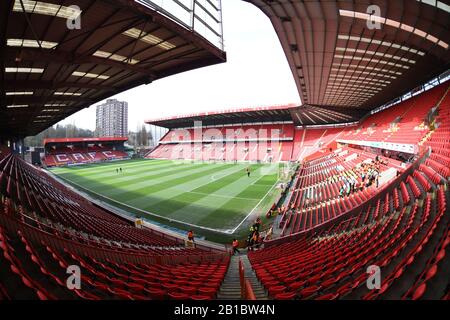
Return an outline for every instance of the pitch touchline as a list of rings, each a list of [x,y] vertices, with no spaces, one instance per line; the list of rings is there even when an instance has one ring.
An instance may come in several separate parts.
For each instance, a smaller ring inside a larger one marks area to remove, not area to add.
[[[221,195],[211,193],[207,193],[192,191],[183,190],[175,187],[176,190],[181,191],[185,193],[193,193],[211,195],[215,195],[221,197],[230,198],[228,199],[234,198],[246,200],[249,200],[258,201],[259,199],[241,197],[237,197]],[[223,176],[217,179],[211,179],[214,181],[212,182],[209,181],[200,185],[195,186],[194,190],[200,188],[209,184],[215,182],[240,171],[243,168],[239,168],[241,169],[235,171],[233,170],[232,172],[220,173],[216,174],[216,177],[218,175],[223,175]],[[252,185],[259,181],[260,179],[264,177],[264,175],[262,175],[252,183],[249,185]],[[227,172],[228,169],[223,170]],[[215,175],[214,175],[210,178],[213,178]]]
[[[209,170],[206,168],[192,168],[192,170],[188,170],[188,173],[186,174],[187,171],[171,173],[170,167],[169,169],[160,171],[151,171],[147,174],[145,174],[138,178],[139,179],[145,177],[147,180],[135,183],[132,189],[127,190],[126,192],[129,192],[141,189],[152,185],[156,183],[168,182],[176,179],[185,178],[198,173]],[[137,176],[128,177],[128,178],[132,178],[127,180],[121,180],[111,181],[114,183],[118,182],[120,183],[133,181]],[[154,177],[159,175],[162,173],[167,173],[166,177],[159,177],[155,179]],[[197,186],[200,187],[210,183],[210,181],[205,182],[207,183]],[[172,187],[168,188],[177,190],[176,187]],[[166,178],[170,176],[171,177],[168,181]],[[126,175],[125,177],[119,179],[127,179]],[[187,192],[183,190],[177,189],[184,192]],[[109,185],[113,187],[113,184]],[[113,194],[116,195],[115,191]]]
[[[113,169],[120,164],[111,165],[109,163],[107,166],[103,165],[104,166],[97,166],[82,168],[77,167],[69,168],[59,168],[55,170],[54,169],[51,171],[57,174],[66,173],[78,174],[79,172],[80,176],[89,175],[104,175],[109,174],[112,169]],[[127,170],[127,173],[138,171],[140,169],[146,168],[149,163],[141,162],[136,162],[126,165],[128,166],[122,165],[121,167]],[[171,165],[164,161],[159,161],[151,164],[151,168],[155,168],[167,167]]]
[[[255,210],[269,194],[275,187],[278,183],[279,181],[278,179],[268,191],[265,195],[257,204],[243,220],[233,229],[231,233],[234,233],[248,218],[252,215]]]
[[[60,176],[58,176],[49,171],[46,171],[65,181],[69,184],[74,184],[82,190],[86,190],[96,195],[100,198],[106,199],[111,202],[116,203],[120,206],[124,206],[136,211],[146,214],[151,215],[170,222],[174,222],[205,230],[216,232],[229,235],[234,233],[248,218],[267,196],[275,187],[278,183],[278,179],[274,184],[268,191],[265,195],[250,212],[234,229],[218,229],[206,227],[183,221],[175,219],[172,219],[168,217],[164,216],[148,211],[140,209],[118,201],[93,191],[65,178]],[[261,176],[258,180],[262,178]]]
[[[61,180],[67,181],[67,182],[72,189],[77,190],[70,185],[73,184],[82,190],[86,190],[91,193],[99,197],[98,202],[101,198],[106,199],[112,203],[116,203],[121,206],[126,207],[139,212],[157,217],[170,222],[175,222],[181,224],[190,226],[205,230],[227,234],[231,234],[230,230],[226,230],[210,228],[209,227],[201,226],[187,222],[175,219],[172,219],[168,217],[159,215],[152,212],[140,209],[113,199],[86,188],[74,182],[67,180],[60,176],[56,176]]]
[[[231,171],[230,169],[234,169],[232,166],[231,168],[227,168],[222,171],[226,171],[225,173],[222,172],[223,177],[222,177],[218,179],[212,181],[215,182],[240,171],[242,169]],[[194,186],[193,190],[200,188],[212,183],[212,182],[208,180],[204,183]],[[173,189],[171,188],[184,192],[192,192],[194,191],[190,191],[182,190],[181,188],[177,188],[176,186],[168,189]],[[185,182],[187,183],[182,183],[184,184],[189,183],[191,182]],[[203,177],[199,178],[198,179],[199,180],[203,178]],[[230,170],[230,172],[228,172],[229,170]],[[193,179],[196,180],[198,180],[197,179]],[[189,176],[184,176],[187,177]],[[224,174],[226,175],[223,175]]]
[[[234,196],[230,196],[222,195],[214,193],[208,193],[192,191],[184,191],[187,193],[201,194],[204,195],[220,197],[231,199],[237,199],[248,200],[257,201],[261,199],[253,198],[240,197]]]

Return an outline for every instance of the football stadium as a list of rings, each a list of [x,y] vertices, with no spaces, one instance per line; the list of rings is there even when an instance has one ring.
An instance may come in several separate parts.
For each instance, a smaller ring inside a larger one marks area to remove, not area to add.
[[[450,300],[450,190],[450,2],[446,0],[351,1],[347,0],[241,0],[263,13],[276,32],[301,102],[259,107],[238,106],[226,110],[145,117],[145,126],[163,130],[155,145],[139,152],[131,148],[129,134],[44,138],[41,148],[29,151],[24,138],[33,137],[82,110],[120,93],[183,73],[227,63],[223,27],[222,7],[221,0],[41,0],[4,0],[0,2],[1,75],[0,108],[0,300],[180,300],[193,303],[203,300],[263,300],[266,314],[274,314],[267,301],[290,300],[300,304],[300,300]]]

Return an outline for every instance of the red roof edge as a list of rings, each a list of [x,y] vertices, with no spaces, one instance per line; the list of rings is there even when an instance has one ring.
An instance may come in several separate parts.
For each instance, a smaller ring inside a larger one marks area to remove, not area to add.
[[[196,117],[201,117],[211,115],[216,115],[234,113],[254,112],[263,111],[284,110],[294,108],[298,106],[298,104],[291,103],[291,104],[271,106],[252,107],[233,109],[226,109],[208,112],[204,112],[188,114],[166,117],[145,120],[145,123],[150,124],[157,122],[166,121]]]
[[[113,141],[119,142],[123,142],[128,140],[128,138],[126,137],[102,137],[100,138],[58,138],[44,139],[44,147],[46,144],[53,143],[67,143],[96,142],[115,142]]]

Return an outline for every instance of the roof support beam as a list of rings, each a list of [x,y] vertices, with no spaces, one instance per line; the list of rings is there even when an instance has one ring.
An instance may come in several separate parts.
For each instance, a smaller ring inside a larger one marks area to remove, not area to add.
[[[44,97],[26,96],[7,96],[6,101],[7,105],[23,105],[21,104],[36,105],[49,103],[72,102],[77,102],[77,104],[82,103],[90,104],[92,100],[83,98],[78,96],[48,96]]]
[[[54,62],[66,64],[91,64],[104,65],[135,73],[140,73],[152,79],[156,78],[156,75],[148,69],[145,69],[138,66],[120,62],[109,59],[92,56],[81,56],[74,53],[61,51],[62,50],[28,48],[20,48],[10,47],[6,49],[6,60],[13,63],[26,61],[31,62],[40,61],[49,63]]]
[[[7,29],[9,14],[11,12],[13,5],[13,0],[4,0],[0,2],[0,71],[0,111],[6,106],[5,99],[5,85],[6,83],[4,70],[5,66],[5,58],[6,50],[5,52],[6,44],[6,37]]]
[[[47,89],[51,90],[61,88],[73,88],[86,89],[105,90],[114,92],[118,90],[113,87],[88,83],[65,82],[49,81],[39,81],[13,80],[11,81],[7,81],[6,86],[5,85],[6,90],[11,90],[20,91],[20,89]]]

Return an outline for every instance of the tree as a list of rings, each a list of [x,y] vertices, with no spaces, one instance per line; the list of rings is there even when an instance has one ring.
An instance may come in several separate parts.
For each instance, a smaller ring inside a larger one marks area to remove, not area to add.
[[[148,146],[149,138],[149,136],[146,129],[145,124],[143,124],[141,130],[141,146]]]
[[[75,138],[82,137],[87,138],[94,137],[94,132],[90,130],[86,129],[82,129],[77,127],[73,124],[69,124],[65,126],[57,124],[56,126],[50,127],[42,132],[35,136],[27,137],[25,140],[25,146],[30,147],[36,147],[43,146],[44,139],[53,138]]]

